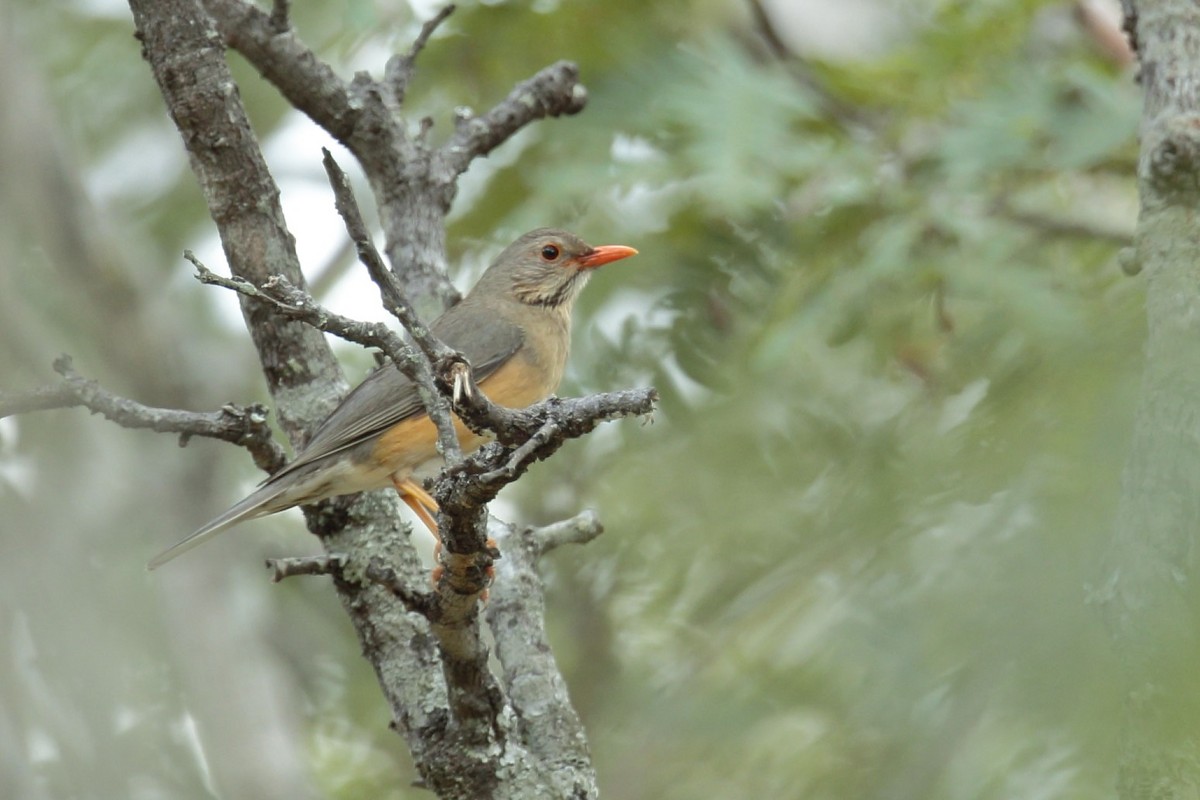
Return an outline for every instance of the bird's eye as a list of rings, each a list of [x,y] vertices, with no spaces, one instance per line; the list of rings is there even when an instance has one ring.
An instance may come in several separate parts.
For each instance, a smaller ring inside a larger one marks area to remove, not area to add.
[[[541,253],[542,258],[547,261],[553,261],[559,257],[560,253],[560,249],[554,245],[547,245],[542,248]]]

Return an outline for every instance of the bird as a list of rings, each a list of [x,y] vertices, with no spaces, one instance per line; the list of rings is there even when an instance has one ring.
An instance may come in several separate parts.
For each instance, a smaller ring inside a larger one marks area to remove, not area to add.
[[[501,252],[462,300],[439,316],[429,328],[438,339],[467,358],[479,389],[495,404],[520,409],[553,395],[563,376],[570,343],[571,314],[576,298],[597,267],[638,254],[634,248],[621,245],[590,246],[572,232],[540,227],[521,236]],[[350,392],[313,433],[294,459],[263,481],[255,491],[181,541],[154,556],[146,567],[154,569],[242,522],[333,497],[391,486],[436,536],[437,503],[421,485],[421,479],[437,470],[442,460],[436,449],[437,432],[420,399],[416,384],[390,364],[382,365]],[[487,439],[467,429],[455,416],[454,425],[464,454],[479,448]]]

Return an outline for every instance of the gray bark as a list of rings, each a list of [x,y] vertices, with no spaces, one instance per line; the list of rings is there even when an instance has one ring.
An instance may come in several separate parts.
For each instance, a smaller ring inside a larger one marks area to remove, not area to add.
[[[1145,95],[1138,176],[1141,210],[1134,249],[1122,256],[1126,270],[1143,274],[1146,280],[1148,333],[1145,369],[1116,528],[1098,594],[1124,674],[1124,715],[1117,788],[1122,799],[1200,797],[1200,591],[1197,587],[1197,538],[1200,533],[1200,230],[1195,213],[1200,205],[1200,10],[1192,0],[1143,0],[1126,3],[1126,28],[1139,52],[1141,81]]]

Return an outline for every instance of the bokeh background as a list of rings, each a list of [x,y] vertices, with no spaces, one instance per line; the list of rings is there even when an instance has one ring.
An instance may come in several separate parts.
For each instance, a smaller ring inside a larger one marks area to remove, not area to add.
[[[463,2],[421,58],[408,109],[445,135],[457,105],[482,111],[539,68],[562,57],[578,61],[591,98],[584,114],[532,126],[467,173],[450,224],[451,260],[464,287],[514,235],[541,224],[566,225],[596,243],[634,244],[642,255],[600,272],[583,297],[566,395],[653,383],[664,398],[653,424],[615,423],[538,467],[502,498],[503,516],[537,524],[596,507],[608,531],[589,546],[558,551],[545,562],[552,641],[587,729],[606,798],[1084,798],[1112,796],[1121,696],[1100,615],[1089,603],[1115,512],[1142,359],[1142,288],[1117,262],[1136,220],[1136,128],[1140,102],[1112,3],[1056,0],[763,0]],[[319,578],[268,584],[261,558],[317,550],[296,515],[255,523],[151,575],[144,560],[227,506],[258,479],[247,455],[226,445],[124,430],[77,409],[0,421],[0,796],[15,798],[425,798],[334,595]],[[215,233],[133,34],[128,8],[116,0],[6,0],[0,7],[0,389],[51,383],[53,357],[68,351],[80,372],[145,403],[205,410],[266,395],[232,297],[194,283],[182,249],[223,268]],[[341,233],[319,157],[328,140],[234,54],[230,56],[319,296],[346,314],[384,318]],[[405,48],[437,4],[392,0],[293,3],[297,31],[345,76]],[[338,343],[349,374],[361,376],[371,356]]]

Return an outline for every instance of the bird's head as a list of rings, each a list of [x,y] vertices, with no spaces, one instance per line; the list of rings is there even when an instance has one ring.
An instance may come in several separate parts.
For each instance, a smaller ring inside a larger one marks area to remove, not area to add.
[[[541,227],[521,236],[501,253],[480,279],[476,289],[483,289],[490,294],[506,296],[523,304],[547,308],[569,310],[593,270],[605,264],[637,254],[637,249],[619,245],[591,246],[575,235],[565,231]]]

